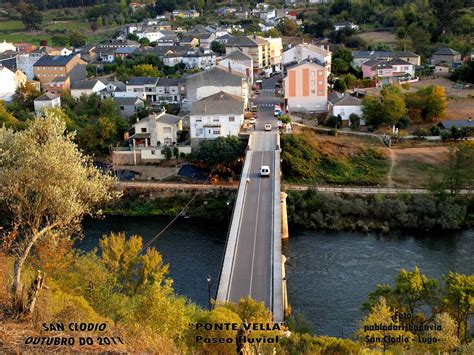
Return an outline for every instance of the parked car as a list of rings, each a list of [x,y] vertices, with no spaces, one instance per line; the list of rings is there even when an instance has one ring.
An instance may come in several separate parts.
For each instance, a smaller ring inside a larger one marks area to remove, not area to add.
[[[255,118],[251,118],[246,121],[251,124],[256,124],[256,119]]]
[[[261,166],[260,171],[260,176],[263,177],[269,177],[270,175],[270,167],[268,166]]]
[[[271,131],[272,129],[272,128],[271,124],[267,123],[266,125],[265,123],[264,130],[267,131]]]

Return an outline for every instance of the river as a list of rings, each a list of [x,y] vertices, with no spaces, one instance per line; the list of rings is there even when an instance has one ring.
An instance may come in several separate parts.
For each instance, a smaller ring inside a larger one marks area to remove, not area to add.
[[[345,232],[336,233],[304,230],[300,231],[292,230],[288,241],[284,243],[283,250],[287,258],[287,278],[289,299],[294,313],[302,313],[315,334],[348,337],[352,335],[362,314],[359,308],[377,284],[393,282],[400,268],[420,267],[421,271],[429,276],[439,278],[450,270],[466,274],[474,274],[474,265],[472,258],[474,254],[474,230],[451,233],[438,232],[432,235],[418,235],[403,233],[392,233],[383,236],[371,233]],[[225,245],[227,227],[207,222],[203,223],[190,219],[181,219],[156,240],[153,244],[163,256],[164,261],[170,265],[170,275],[174,282],[175,291],[206,308],[208,303],[207,275],[211,276],[212,295],[215,292]],[[140,234],[148,242],[171,220],[163,217],[127,217],[109,216],[102,220],[86,221],[84,225],[85,238],[76,245],[81,249],[89,250],[97,246],[99,238],[110,231],[125,231],[127,235]]]

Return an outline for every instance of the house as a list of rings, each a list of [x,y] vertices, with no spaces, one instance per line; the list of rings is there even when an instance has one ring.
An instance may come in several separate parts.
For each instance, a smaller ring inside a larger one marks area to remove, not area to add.
[[[359,26],[354,24],[354,23],[346,21],[341,21],[343,22],[338,22],[334,23],[334,30],[337,31],[348,28],[354,30],[359,30]]]
[[[131,57],[137,50],[137,48],[133,47],[120,47],[122,48],[118,48],[113,51],[113,55],[114,57],[127,58]]]
[[[76,99],[78,99],[83,95],[101,94],[107,87],[107,81],[103,80],[96,79],[90,80],[72,81],[70,89],[71,91],[71,96]]]
[[[45,108],[50,108],[61,107],[61,97],[58,95],[53,94],[49,92],[46,92],[40,96],[35,99],[34,100],[34,105],[35,113],[40,116],[43,112]]]
[[[171,35],[167,35],[161,38],[156,41],[158,47],[159,46],[173,46],[177,44],[179,40],[178,41],[178,36],[175,34],[169,34]]]
[[[135,132],[128,140],[132,141],[133,148],[151,147],[170,146],[176,144],[178,137],[178,132],[182,130],[182,118],[174,115],[167,114],[165,110],[157,114],[152,114],[147,117],[140,120],[132,126]]]
[[[362,118],[363,116],[363,105],[361,100],[348,94],[339,94],[336,92],[334,92],[329,95],[328,104],[329,102],[329,113],[332,115],[341,117],[344,126],[349,126],[350,124],[349,118],[351,114],[355,114]],[[365,125],[365,121],[361,119],[361,125]]]
[[[123,118],[127,119],[132,116],[145,107],[143,100],[137,97],[113,97],[114,102],[120,114]]]
[[[362,64],[370,60],[378,59],[377,60],[383,59],[387,61],[398,58],[408,62],[415,66],[419,66],[421,62],[420,56],[419,55],[409,51],[352,51],[353,59],[352,65],[358,67],[362,67]]]
[[[466,119],[449,120],[445,120],[438,123],[438,126],[443,130],[450,130],[453,128],[451,127],[456,127],[458,129],[465,128],[469,128],[474,129],[474,120],[470,117]]]
[[[452,65],[457,62],[461,62],[461,53],[457,52],[457,51],[450,48],[444,47],[440,47],[442,48],[438,48],[432,55],[431,58],[431,64],[434,65],[441,64],[445,64]]]
[[[280,70],[282,53],[282,45],[281,38],[265,38],[255,35],[251,36],[237,36],[226,44],[226,56],[237,50],[242,52],[252,57],[254,68],[254,75],[258,75],[265,70]]]
[[[91,62],[97,58],[97,55],[95,51],[97,46],[89,44],[88,45],[84,45],[83,47],[75,49],[75,53],[84,61],[88,63]]]
[[[286,67],[286,74],[283,81],[286,105],[288,110],[298,112],[327,112],[328,107],[327,78],[326,68],[319,62],[315,59],[310,59]]]
[[[98,46],[97,48],[96,46],[95,52],[97,56],[97,62],[106,63],[110,63],[114,62],[115,58],[114,54],[115,52],[118,48],[103,47]]]
[[[187,69],[195,69],[193,68],[206,69],[215,66],[216,62],[216,56],[214,52],[209,49],[200,48],[193,48],[184,53],[167,53],[163,58],[163,64],[167,66],[173,66],[180,63],[184,64]]]
[[[246,76],[248,80],[249,84],[253,84],[253,62],[252,57],[242,52],[238,51],[234,51],[228,55],[220,61],[218,66],[223,69],[235,73]]]
[[[33,71],[35,76],[37,77],[41,84],[42,88],[46,87],[45,86],[56,78],[61,77],[67,77],[74,68],[75,66],[86,63],[76,55],[62,56],[53,56],[45,55],[38,59],[33,66]]]
[[[127,94],[126,89],[126,84],[122,82],[118,81],[107,81],[107,86],[105,90],[105,96],[114,97],[131,97],[126,95]]]
[[[128,5],[132,12],[133,13],[134,13],[142,9],[146,8],[146,4],[139,3],[135,2],[132,2]]]
[[[71,80],[70,77],[59,76],[54,78],[49,82],[43,85],[44,90],[53,94],[58,94],[58,95],[62,94],[62,92],[71,90],[70,89]]]
[[[185,11],[179,10],[174,10],[172,13],[172,14],[174,18],[178,17],[187,18],[195,18],[200,16],[200,14],[198,11],[194,10],[183,10]]]
[[[184,36],[179,40],[179,44],[182,46],[186,46],[195,47],[199,46],[199,40],[197,37],[190,35],[186,35],[188,36]]]
[[[159,78],[156,91],[157,93],[157,99],[159,102],[169,104],[169,103],[176,104],[180,104],[182,100],[186,95],[186,85],[185,87],[186,80],[183,78]]]
[[[187,101],[183,105],[184,109],[190,110],[194,102],[210,96],[222,91],[227,93],[233,95],[243,98],[245,107],[248,107],[249,89],[249,85],[246,77],[228,71],[214,66],[213,68],[191,75],[186,78],[186,83]]]
[[[14,45],[16,49],[17,52],[22,53],[30,53],[38,48],[37,47],[35,44],[19,42],[21,43],[14,43]]]
[[[215,139],[219,137],[237,136],[244,121],[244,112],[245,104],[242,97],[229,94],[223,91],[217,93],[194,102],[193,101],[190,116],[190,131],[191,139],[195,142],[202,139]]]
[[[227,33],[227,34],[220,36],[215,39],[215,41],[225,45],[230,41],[234,39],[236,37],[232,35]]]
[[[126,83],[126,91],[128,97],[137,97],[147,101],[151,103],[155,103],[158,101],[157,88],[159,78],[155,77],[131,77]]]
[[[321,63],[323,63],[326,69],[327,75],[331,74],[331,70],[332,52],[322,46],[318,46],[311,44],[307,43],[304,43],[293,46],[290,45],[288,49],[282,53],[282,64],[286,65],[290,63],[303,61],[308,58],[313,59],[317,59]]]
[[[0,100],[7,101],[11,101],[16,90],[27,82],[27,78],[25,74],[19,70],[13,71],[3,66],[0,66]]]
[[[17,68],[16,58],[17,52],[7,51],[3,53],[0,53],[0,66],[6,67],[7,68],[13,71],[15,71],[19,68]]]
[[[9,43],[4,40],[2,41],[4,42],[0,42],[0,53],[3,53],[7,51],[16,51],[16,48],[14,44],[13,43]]]
[[[362,64],[363,78],[377,78],[379,82],[383,85],[402,82],[410,79],[415,76],[415,69],[413,64],[398,58],[387,61],[385,60],[370,60]]]

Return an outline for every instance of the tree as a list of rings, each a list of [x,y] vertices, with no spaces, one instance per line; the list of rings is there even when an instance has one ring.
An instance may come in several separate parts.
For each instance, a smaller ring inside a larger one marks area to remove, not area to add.
[[[137,64],[139,65],[135,65],[132,69],[132,75],[137,76],[143,76],[158,77],[160,76],[160,72],[157,67],[156,67],[151,64]]]
[[[81,47],[86,44],[86,37],[82,32],[75,30],[71,31],[70,31],[68,35],[68,39],[69,43],[71,46],[76,48]]]
[[[354,113],[352,113],[351,115],[350,113],[349,119],[350,123],[350,127],[353,129],[359,129],[360,127],[360,123],[361,119],[360,116]]]
[[[342,119],[340,115],[336,116],[332,115],[328,117],[324,123],[326,123],[324,124],[330,127],[337,128],[338,128],[342,126]]]
[[[468,319],[472,314],[474,307],[474,275],[467,276],[449,271],[448,275],[443,277],[445,284],[445,286],[442,291],[442,308],[453,317],[457,324],[457,337],[463,342],[467,340],[468,332]]]
[[[245,145],[238,137],[233,136],[229,137],[220,137],[214,140],[205,140],[200,143],[199,151],[196,158],[201,161],[210,168],[215,168],[219,166],[223,168],[235,164],[238,159],[243,156],[245,149]]]
[[[7,136],[0,147],[0,203],[7,218],[7,231],[3,238],[5,245],[14,258],[12,293],[19,309],[32,313],[34,306],[34,300],[30,299],[26,301],[22,298],[22,268],[32,248],[38,240],[48,238],[67,238],[81,229],[81,219],[86,214],[99,214],[98,207],[119,195],[110,188],[114,180],[109,176],[104,175],[92,165],[92,161],[82,154],[72,140],[74,135],[65,134],[65,125],[58,110],[47,110],[44,118],[38,118],[25,130]]]
[[[443,172],[443,187],[450,190],[451,194],[455,194],[464,188],[472,188],[474,184],[474,143],[469,141],[464,143],[450,146],[448,162]]]
[[[427,332],[427,336],[433,338],[438,338],[440,341],[433,345],[434,349],[432,350],[442,353],[449,353],[454,351],[460,346],[460,342],[457,333],[457,329],[458,329],[456,321],[447,313],[440,313],[435,316],[433,323],[441,327],[442,331],[438,331],[432,330]]]
[[[444,87],[440,86],[430,86],[419,89],[414,93],[407,93],[405,96],[405,100],[411,117],[415,118],[419,115],[422,120],[429,121],[433,121],[435,118],[440,117],[444,114],[446,107],[446,99]]]
[[[295,22],[288,18],[282,18],[276,27],[278,31],[285,36],[294,36],[298,33],[299,29],[298,25]]]
[[[427,318],[422,312],[422,308],[427,305],[435,306],[438,283],[436,279],[430,279],[425,275],[421,273],[417,266],[411,272],[401,268],[395,282],[395,287],[391,287],[386,285],[379,285],[375,291],[369,294],[369,301],[364,305],[365,309],[374,304],[381,296],[385,298],[389,306],[393,307],[402,312],[410,313],[418,317],[422,321]],[[420,311],[420,314],[415,314]]]
[[[451,76],[451,80],[456,81],[466,82],[469,83],[474,84],[474,60],[472,60],[465,63],[463,64],[459,67],[455,69]]]
[[[347,85],[345,81],[342,79],[340,78],[335,81],[334,88],[335,90],[344,93],[346,90],[347,92]]]
[[[41,95],[41,92],[37,90],[35,86],[28,81],[17,88],[13,97],[13,99],[18,101],[26,109],[30,111],[34,111],[34,100]]]
[[[221,54],[221,55],[225,53],[225,45],[217,41],[213,41],[211,44],[211,50],[216,53]]]
[[[393,318],[395,310],[390,307],[384,297],[380,297],[377,303],[371,307],[370,312],[362,321],[357,332],[358,337],[361,341],[366,342],[366,346],[373,348],[386,349],[388,344],[384,341],[385,336],[396,337],[400,336],[408,338],[408,344],[412,343],[414,336],[411,332],[402,330],[386,330],[382,327],[376,330],[363,330],[366,329],[370,329],[374,324],[387,326],[391,324],[399,326],[399,318]],[[373,342],[369,339],[380,339],[381,341],[374,340]]]
[[[281,37],[281,35],[280,30],[279,32],[276,28],[272,28],[267,31],[266,36],[269,37],[276,38]]]
[[[332,66],[331,71],[336,74],[338,74],[347,73],[351,67],[351,65],[353,58],[352,54],[350,50],[344,47],[340,47],[334,54],[332,58]]]
[[[380,100],[373,96],[369,95],[364,97],[362,101],[363,103],[363,114],[367,124],[374,127],[379,127],[384,121],[382,114],[382,106]]]
[[[19,123],[17,119],[9,112],[7,110],[4,104],[4,100],[0,100],[0,126],[4,126],[8,128],[12,128],[15,129]]]
[[[33,4],[29,4],[22,1],[18,5],[17,10],[20,15],[20,19],[26,27],[26,30],[34,30],[42,28],[42,14],[38,10]]]

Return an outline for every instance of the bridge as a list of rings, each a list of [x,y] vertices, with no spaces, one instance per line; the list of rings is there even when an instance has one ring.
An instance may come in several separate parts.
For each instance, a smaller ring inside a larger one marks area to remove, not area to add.
[[[258,108],[258,117],[255,131],[250,135],[228,236],[222,268],[217,293],[217,302],[229,301],[237,303],[242,297],[250,297],[255,300],[264,303],[272,312],[274,322],[283,322],[284,314],[284,302],[286,295],[282,272],[281,234],[280,157],[280,140],[276,120],[273,116],[273,106],[278,100],[274,95],[274,87],[276,78],[264,81],[261,95],[254,102]],[[271,171],[270,177],[260,177],[260,168],[263,164],[269,166]],[[264,131],[265,123],[271,123],[272,131]]]

